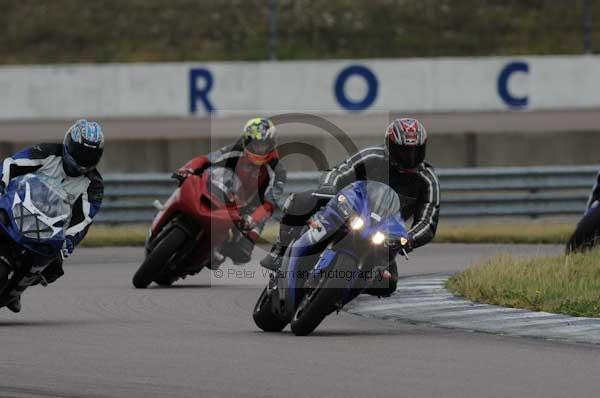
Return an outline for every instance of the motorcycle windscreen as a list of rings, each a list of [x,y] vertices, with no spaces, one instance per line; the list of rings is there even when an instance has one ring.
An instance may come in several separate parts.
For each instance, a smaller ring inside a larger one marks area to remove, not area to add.
[[[239,178],[232,170],[222,167],[212,166],[207,171],[210,175],[210,182],[209,189],[211,194],[220,201],[225,204],[233,203],[239,201],[238,194],[241,188],[241,182]]]
[[[68,227],[71,216],[71,203],[69,195],[63,188],[58,180],[43,175],[29,174],[11,181],[15,188],[15,196],[12,211],[15,222],[21,234],[26,237],[40,240],[55,237]]]
[[[400,213],[401,205],[399,197],[391,187],[383,183],[374,181],[366,181],[364,189],[366,192],[368,207],[371,212],[376,214],[383,219],[394,216]]]
[[[367,193],[368,203],[371,220],[375,222],[372,226],[374,227],[374,231],[379,231],[385,234],[386,238],[406,236],[406,230],[401,214],[401,199],[393,189],[387,185],[379,182],[367,182],[365,189]]]

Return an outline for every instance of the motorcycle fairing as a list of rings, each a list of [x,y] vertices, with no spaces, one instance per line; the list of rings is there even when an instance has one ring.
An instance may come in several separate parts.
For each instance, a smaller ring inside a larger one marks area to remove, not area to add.
[[[62,248],[65,237],[65,230],[70,214],[66,214],[55,217],[49,217],[41,211],[35,207],[31,200],[31,184],[34,178],[43,179],[33,174],[15,178],[11,180],[4,195],[0,197],[0,210],[4,215],[1,217],[0,230],[14,242],[17,246],[25,248],[37,255],[49,258],[57,256]],[[38,233],[36,237],[31,237],[24,235],[29,231],[22,231],[22,220],[26,211],[32,217],[39,218],[38,222],[52,229],[52,234],[47,238],[41,238]],[[19,217],[15,217],[14,210],[18,208],[21,213]]]
[[[388,239],[398,239],[402,237],[408,238],[407,230],[400,214],[400,201],[397,195],[388,187],[384,184],[370,181],[357,181],[344,189],[313,217],[313,221],[309,223],[312,227],[293,243],[286,257],[284,271],[278,284],[280,288],[279,297],[285,300],[286,316],[290,316],[299,300],[298,276],[299,266],[303,257],[310,254],[312,246],[317,242],[326,240],[339,231],[348,233],[347,221],[356,216],[361,217],[364,221],[364,226],[358,231],[352,231],[356,236],[363,240],[368,240],[377,232],[383,232]],[[357,260],[357,264],[362,264],[361,257],[365,253],[357,253],[347,248],[337,247],[331,244],[324,250],[308,275],[315,275],[331,266],[334,262],[337,252],[343,251]],[[354,276],[348,283],[348,288],[350,292],[356,280]],[[324,228],[326,231],[315,231],[314,228]],[[346,297],[350,299],[355,295],[350,294]]]

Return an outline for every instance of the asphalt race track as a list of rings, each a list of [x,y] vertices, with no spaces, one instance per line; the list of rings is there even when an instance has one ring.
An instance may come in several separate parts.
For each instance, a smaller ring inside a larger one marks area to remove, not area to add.
[[[23,298],[23,313],[13,314],[4,309],[0,311],[0,397],[276,397],[302,396],[351,397],[597,397],[600,386],[600,351],[596,347],[456,331],[389,321],[376,321],[344,313],[329,317],[313,335],[299,339],[290,333],[270,334],[257,331],[250,314],[265,277],[255,261],[247,267],[223,266],[221,279],[210,275],[208,271],[167,289],[134,290],[129,281],[138,264],[142,249],[79,249],[66,268],[66,276],[51,287],[31,288]],[[401,273],[408,275],[460,270],[473,261],[509,248],[489,245],[432,245],[415,252],[409,262],[401,262]],[[546,254],[561,251],[557,246],[519,246],[510,248],[512,252]]]

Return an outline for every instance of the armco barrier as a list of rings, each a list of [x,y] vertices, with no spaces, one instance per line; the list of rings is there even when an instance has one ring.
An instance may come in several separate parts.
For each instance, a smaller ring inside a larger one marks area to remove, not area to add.
[[[441,217],[489,217],[512,216],[537,217],[557,215],[577,215],[582,214],[589,192],[595,180],[596,166],[575,166],[571,167],[485,168],[451,169],[438,170],[440,181],[442,198]],[[105,200],[97,219],[98,223],[116,224],[139,223],[149,223],[156,212],[152,203],[157,199],[162,202],[175,190],[176,184],[167,174],[160,174],[118,174],[110,175],[105,178],[106,186]],[[317,186],[319,172],[294,172],[288,174],[287,193],[298,192]]]

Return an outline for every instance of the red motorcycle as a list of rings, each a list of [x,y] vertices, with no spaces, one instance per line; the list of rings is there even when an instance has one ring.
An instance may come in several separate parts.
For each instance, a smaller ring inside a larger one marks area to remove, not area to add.
[[[210,167],[200,175],[191,175],[181,180],[180,188],[176,189],[154,219],[145,245],[146,253],[145,259],[133,277],[133,285],[137,288],[145,288],[153,282],[166,286],[170,285],[178,279],[197,273],[215,261],[221,263],[224,259],[215,260],[214,253],[219,251],[233,236],[233,229],[239,226],[242,219],[240,211],[244,204],[237,194],[241,187],[240,178],[232,171],[222,167]]]

